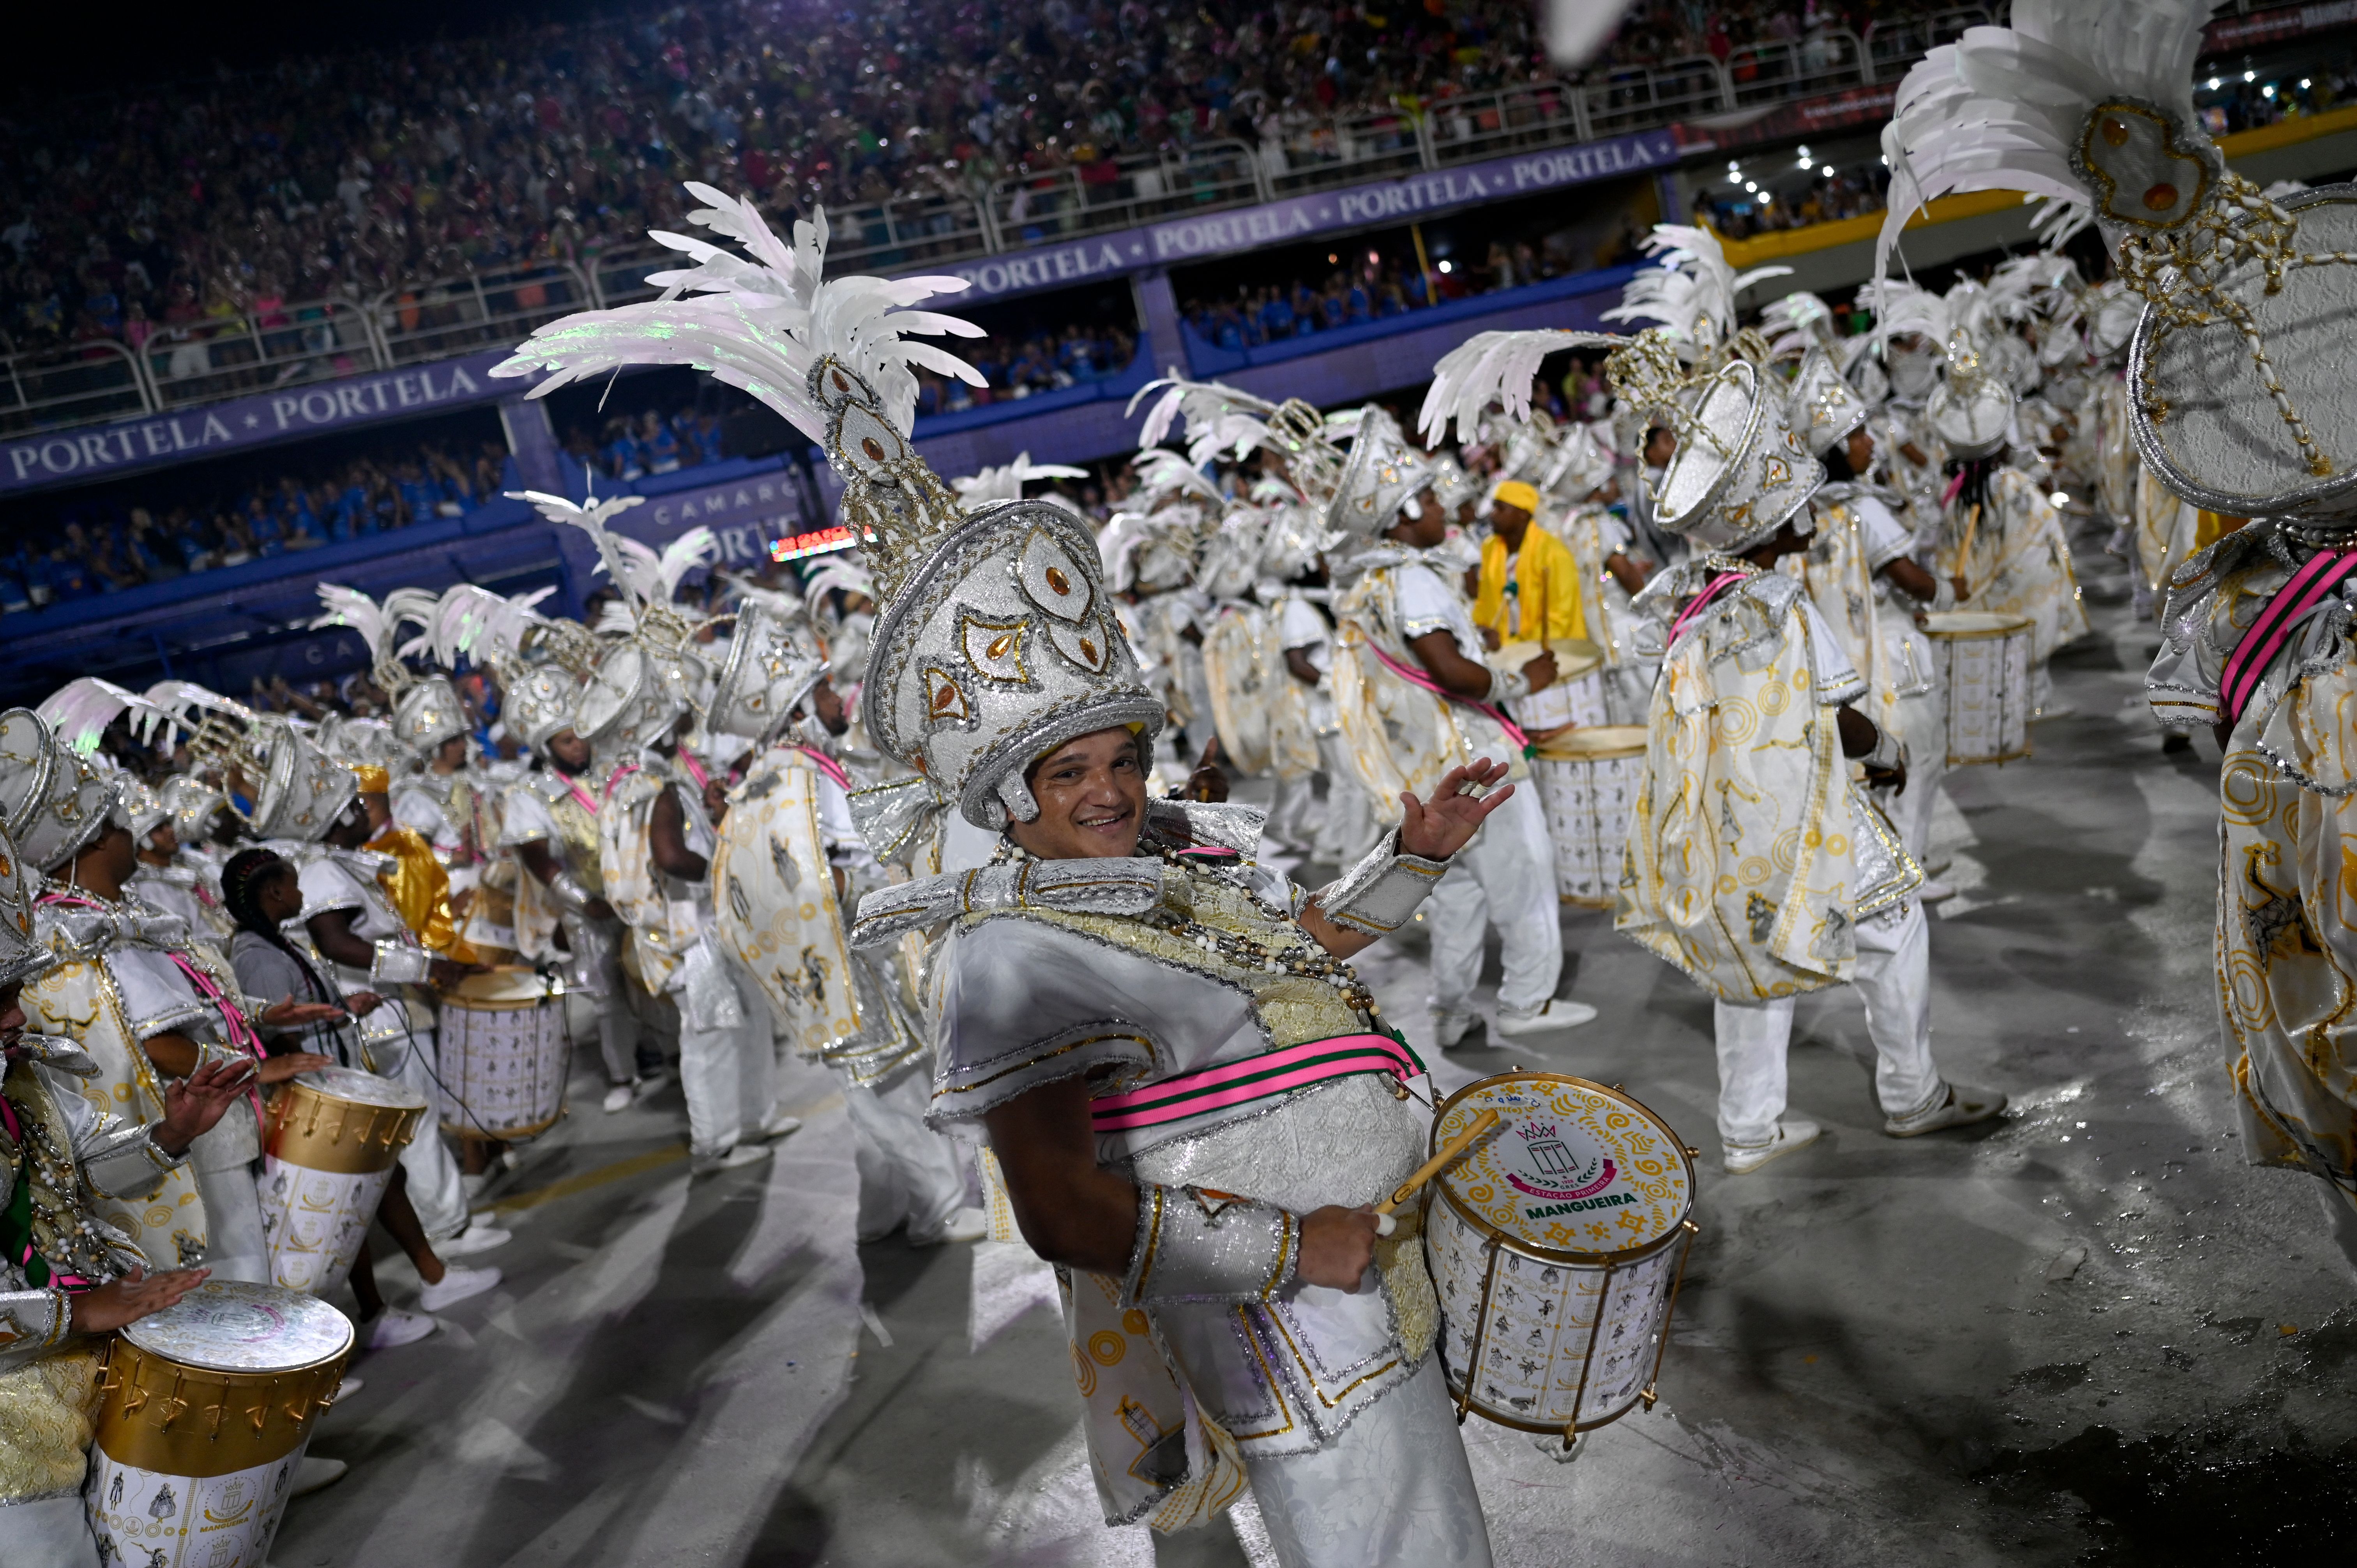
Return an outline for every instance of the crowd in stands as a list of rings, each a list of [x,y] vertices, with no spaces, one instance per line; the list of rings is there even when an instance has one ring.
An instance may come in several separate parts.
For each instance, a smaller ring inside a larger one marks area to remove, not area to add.
[[[597,431],[576,425],[567,429],[563,444],[571,459],[616,481],[631,481],[717,461],[724,457],[720,414],[713,409],[687,406],[667,417],[651,407],[632,414],[611,414]]]
[[[1885,209],[1890,172],[1877,163],[1839,170],[1827,164],[1814,168],[1804,183],[1768,193],[1768,199],[1738,189],[1705,192],[1696,201],[1698,214],[1725,240],[1740,240],[1769,231],[1794,229],[1823,222],[1881,212]]]
[[[474,453],[436,443],[397,455],[360,456],[306,472],[253,479],[206,500],[156,509],[126,502],[77,501],[61,508],[54,527],[26,531],[0,543],[0,613],[19,613],[283,553],[317,548],[437,519],[459,516],[517,483],[502,445],[487,440]]]
[[[1131,368],[1138,349],[1135,333],[1115,326],[1071,324],[1061,328],[997,335],[960,346],[961,353],[989,382],[981,389],[920,371],[919,415],[956,413],[1117,376]]]
[[[1377,255],[1349,269],[1333,268],[1319,281],[1297,275],[1292,281],[1240,285],[1232,299],[1188,299],[1181,307],[1185,327],[1205,343],[1232,352],[1387,318],[1426,306],[1638,259],[1641,254],[1640,231],[1633,223],[1593,253],[1573,250],[1554,235],[1537,244],[1525,241],[1491,242],[1480,265],[1444,256],[1426,271],[1411,257]]]
[[[1006,6],[981,0],[893,0],[833,10],[810,0],[705,0],[573,24],[515,24],[472,38],[403,43],[54,104],[21,93],[0,127],[0,350],[108,338],[169,350],[234,317],[286,314],[322,298],[367,298],[394,285],[549,260],[584,261],[681,220],[683,178],[754,192],[774,211],[978,193],[1011,175],[1076,167],[1083,179],[1114,177],[1115,156],[1170,149],[1215,136],[1279,144],[1309,119],[1357,110],[1438,111],[1450,97],[1552,77],[1529,0],[1423,0],[1379,8],[1331,0],[1055,0]],[[1590,76],[1635,61],[1867,20],[1883,7],[1867,0],[1757,0],[1730,7],[1645,0]]]

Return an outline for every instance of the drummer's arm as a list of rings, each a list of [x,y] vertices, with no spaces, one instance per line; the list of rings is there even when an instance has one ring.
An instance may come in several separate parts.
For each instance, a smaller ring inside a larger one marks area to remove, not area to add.
[[[557,861],[546,839],[533,839],[513,845],[517,856],[530,874],[544,887],[554,889],[564,870]],[[601,897],[589,897],[582,907],[581,912],[592,919],[611,919],[613,913],[610,906]]]
[[[1487,666],[1464,658],[1452,634],[1444,628],[1408,640],[1407,648],[1437,682],[1453,695],[1474,701],[1486,699],[1493,687],[1493,673]]]
[[[145,1038],[142,1045],[153,1065],[168,1079],[188,1079],[205,1061],[205,1048],[188,1036],[176,1033],[166,1033]],[[297,1051],[272,1056],[259,1064],[254,1079],[262,1084],[275,1084],[305,1072],[334,1064],[328,1057]],[[216,1060],[234,1067],[240,1058],[234,1056],[216,1057]],[[314,1009],[339,1016],[338,1009]]]
[[[1886,564],[1878,573],[1915,600],[1927,602],[1936,598],[1939,585],[1931,573],[1914,560],[1900,555]]]
[[[709,875],[707,859],[690,849],[685,843],[683,812],[674,789],[666,788],[656,798],[650,811],[649,842],[651,857],[659,869],[683,881],[701,882]]]
[[[1294,679],[1307,685],[1316,686],[1322,677],[1310,657],[1311,646],[1306,645],[1301,647],[1286,649],[1284,652],[1287,671]]]
[[[1615,552],[1604,563],[1607,572],[1631,596],[1642,590],[1649,579],[1645,569],[1625,553]]]
[[[1140,1189],[1135,1183],[1099,1164],[1090,1111],[1090,1085],[1081,1077],[1047,1083],[983,1114],[1019,1228],[1031,1250],[1048,1262],[1121,1280],[1128,1275],[1139,1232]],[[1296,1278],[1345,1291],[1356,1288],[1372,1261],[1375,1230],[1372,1210],[1327,1206],[1302,1218]]]

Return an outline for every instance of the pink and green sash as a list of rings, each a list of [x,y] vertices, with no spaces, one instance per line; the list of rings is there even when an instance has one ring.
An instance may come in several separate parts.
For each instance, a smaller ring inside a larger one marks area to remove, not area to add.
[[[1425,1075],[1425,1067],[1406,1044],[1383,1034],[1355,1034],[1316,1040],[1163,1079],[1135,1090],[1096,1100],[1092,1104],[1092,1122],[1096,1133],[1136,1131],[1276,1098],[1326,1080],[1366,1072],[1387,1072],[1402,1081]]]

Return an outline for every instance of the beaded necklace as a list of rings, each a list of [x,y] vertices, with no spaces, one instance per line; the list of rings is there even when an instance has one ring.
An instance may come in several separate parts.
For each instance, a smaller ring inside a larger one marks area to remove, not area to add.
[[[1324,949],[1290,910],[1271,905],[1248,886],[1222,881],[1223,886],[1240,894],[1286,936],[1274,945],[1207,923],[1165,903],[1142,918],[1240,969],[1273,974],[1288,972],[1331,985],[1349,1007],[1372,1018],[1381,1015],[1379,1004],[1348,961]],[[1224,847],[1141,844],[1169,866],[1190,877],[1205,875],[1204,860],[1241,860]],[[1039,858],[1003,837],[991,863],[1006,864]]]

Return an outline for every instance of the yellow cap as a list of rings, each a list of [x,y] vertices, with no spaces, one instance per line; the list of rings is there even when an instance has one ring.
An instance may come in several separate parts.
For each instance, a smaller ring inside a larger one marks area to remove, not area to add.
[[[1540,508],[1539,493],[1532,484],[1519,480],[1507,480],[1499,484],[1492,493],[1492,503],[1504,503],[1534,516]]]
[[[362,794],[390,794],[390,774],[384,767],[373,765],[354,765],[352,769],[358,780],[359,792]]]

